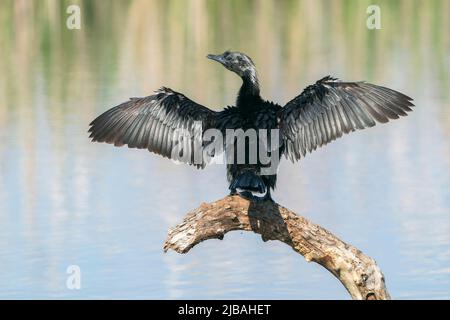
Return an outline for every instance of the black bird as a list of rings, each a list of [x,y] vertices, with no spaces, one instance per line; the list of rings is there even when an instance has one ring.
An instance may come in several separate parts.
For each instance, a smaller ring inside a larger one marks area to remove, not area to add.
[[[218,112],[214,111],[191,100],[182,94],[167,88],[163,87],[150,96],[142,98],[133,98],[105,112],[90,123],[89,133],[93,141],[111,143],[117,146],[127,145],[131,148],[145,149],[168,158],[173,158],[173,152],[176,145],[174,137],[178,129],[184,129],[190,134],[186,149],[193,150],[196,139],[202,138],[195,134],[194,122],[201,123],[202,134],[209,129],[217,129],[224,134],[229,129],[256,130],[259,139],[259,129],[279,129],[279,139],[275,145],[265,144],[268,154],[278,151],[277,161],[283,155],[295,162],[310,152],[352,131],[374,126],[378,122],[384,123],[407,115],[413,105],[411,98],[401,93],[388,88],[364,82],[344,82],[332,77],[328,76],[305,88],[302,93],[283,106],[262,99],[255,66],[251,58],[242,53],[226,51],[222,54],[207,56],[241,77],[242,83],[235,105]],[[252,200],[262,200],[271,199],[270,191],[276,187],[276,171],[268,174],[263,174],[261,169],[269,167],[271,163],[263,163],[258,154],[256,161],[250,161],[250,142],[245,139],[245,161],[241,163],[227,163],[227,175],[231,194],[238,194]],[[193,154],[184,158],[184,162],[202,168],[207,164],[203,161],[198,163]],[[208,144],[203,143],[199,146],[204,152]],[[234,139],[232,145],[236,144],[238,139]],[[258,150],[262,145],[258,144]]]

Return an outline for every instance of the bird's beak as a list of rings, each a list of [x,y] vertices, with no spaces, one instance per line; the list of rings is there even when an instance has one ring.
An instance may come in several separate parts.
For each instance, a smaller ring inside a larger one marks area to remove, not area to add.
[[[208,54],[206,57],[209,59],[216,61],[223,64],[224,62],[224,60],[223,55],[220,55]]]

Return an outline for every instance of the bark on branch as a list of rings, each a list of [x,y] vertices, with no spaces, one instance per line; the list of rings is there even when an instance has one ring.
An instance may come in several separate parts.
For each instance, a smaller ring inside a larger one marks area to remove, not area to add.
[[[390,299],[385,284],[384,277],[375,260],[365,255],[359,250],[344,242],[328,231],[272,201],[256,202],[251,202],[238,196],[228,196],[222,199],[209,204],[203,203],[197,208],[188,213],[183,222],[169,230],[168,237],[164,245],[164,251],[171,249],[179,253],[186,253],[197,244],[205,240],[216,238],[222,239],[227,232],[234,230],[252,231],[261,235],[263,241],[274,240],[282,241],[291,247],[308,261],[313,261],[321,265],[338,278],[350,294],[353,299]]]

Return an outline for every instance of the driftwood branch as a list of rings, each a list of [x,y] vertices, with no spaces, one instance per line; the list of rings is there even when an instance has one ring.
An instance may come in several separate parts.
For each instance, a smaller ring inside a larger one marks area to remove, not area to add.
[[[171,249],[179,253],[186,253],[197,244],[205,240],[216,238],[222,239],[227,232],[234,230],[252,231],[261,235],[263,240],[279,240],[290,246],[308,261],[313,261],[323,266],[341,281],[353,299],[391,299],[386,288],[383,274],[373,259],[365,255],[361,251],[339,239],[330,232],[272,201],[258,202],[251,202],[238,196],[228,196],[222,199],[209,204],[205,203],[188,213],[183,222],[169,231],[164,247],[165,251]]]

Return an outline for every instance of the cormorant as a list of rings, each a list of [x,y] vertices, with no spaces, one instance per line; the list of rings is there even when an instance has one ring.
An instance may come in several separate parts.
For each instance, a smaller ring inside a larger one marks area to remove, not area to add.
[[[216,112],[191,100],[184,95],[168,88],[163,87],[150,96],[141,98],[133,98],[105,112],[90,123],[90,138],[94,141],[111,143],[117,146],[127,145],[131,148],[145,149],[168,158],[173,158],[177,128],[188,132],[189,142],[184,145],[192,150],[196,140],[201,139],[195,132],[195,124],[201,124],[201,134],[210,129],[217,129],[224,134],[229,129],[256,130],[259,139],[261,129],[278,129],[278,139],[273,147],[266,143],[266,151],[270,154],[277,151],[277,162],[283,154],[293,162],[300,159],[310,152],[352,131],[374,126],[378,122],[382,123],[407,115],[413,105],[411,98],[401,93],[388,88],[364,82],[344,82],[330,76],[326,76],[304,89],[302,93],[283,106],[262,99],[255,66],[251,58],[242,53],[226,51],[222,54],[207,56],[241,77],[242,83],[235,105]],[[258,154],[256,162],[249,160],[250,141],[245,141],[245,161],[240,163],[236,161],[227,164],[227,176],[231,194],[237,193],[246,198],[254,200],[271,199],[270,191],[276,187],[276,171],[268,174],[263,174],[262,169],[270,165],[262,162]],[[202,160],[196,162],[193,154],[184,158],[184,162],[202,168],[207,164]],[[208,144],[200,143],[200,147],[204,152]],[[272,142],[269,131],[267,140]],[[258,144],[258,152],[262,144]],[[238,140],[233,139],[233,145]]]

